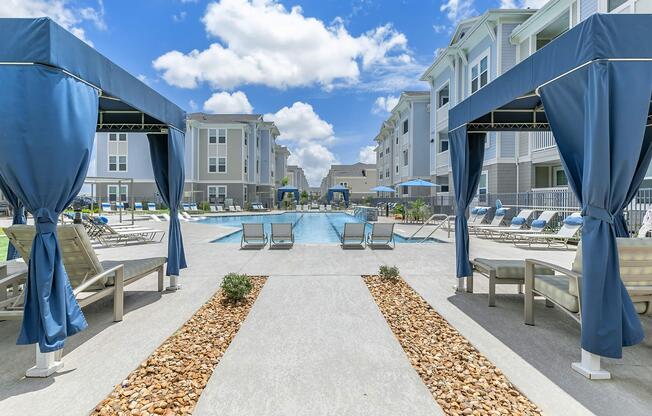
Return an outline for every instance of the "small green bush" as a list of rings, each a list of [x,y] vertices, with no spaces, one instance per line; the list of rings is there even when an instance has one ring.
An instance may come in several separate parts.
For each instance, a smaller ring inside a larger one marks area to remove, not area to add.
[[[249,276],[243,274],[229,273],[224,278],[221,287],[228,300],[237,301],[243,299],[251,292],[253,285]]]
[[[198,206],[199,210],[207,212],[208,211],[210,211],[210,203],[208,202],[201,202]]]
[[[382,265],[379,269],[379,274],[381,278],[386,279],[390,279],[395,280],[400,278],[399,271],[399,270],[396,266],[392,266]]]

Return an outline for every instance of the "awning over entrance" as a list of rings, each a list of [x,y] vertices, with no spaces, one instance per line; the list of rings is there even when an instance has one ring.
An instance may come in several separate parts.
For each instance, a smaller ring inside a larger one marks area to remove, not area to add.
[[[22,327],[18,340],[19,345],[38,343],[41,352],[52,352],[63,348],[66,338],[86,328],[87,324],[73,294],[62,260],[57,239],[57,220],[62,211],[67,208],[83,184],[91,157],[96,131],[148,132],[152,165],[158,190],[171,211],[168,238],[168,275],[177,276],[186,264],[177,212],[184,185],[185,112],[48,18],[34,19],[0,19],[0,153],[0,173],[2,188],[16,210],[22,205],[35,218],[36,234],[31,250]]]
[[[652,158],[652,42],[645,41],[652,38],[652,15],[593,15],[472,95],[451,110],[449,116],[449,136],[456,201],[456,222],[457,276],[461,278],[472,274],[468,258],[469,244],[466,211],[476,194],[484,157],[484,143],[487,131],[522,131],[551,130],[555,138],[569,185],[580,201],[584,223],[582,234],[583,257],[581,290],[582,348],[590,353],[617,358],[622,356],[622,346],[633,345],[643,340],[642,327],[620,276],[616,237],[628,237],[623,210],[635,196]]]

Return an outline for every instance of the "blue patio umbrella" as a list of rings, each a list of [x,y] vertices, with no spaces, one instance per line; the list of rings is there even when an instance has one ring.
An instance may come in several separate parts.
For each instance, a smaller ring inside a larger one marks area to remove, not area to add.
[[[392,193],[397,192],[394,189],[386,186],[377,186],[375,187],[370,189],[371,191],[378,192],[390,192]]]
[[[413,187],[435,187],[440,186],[421,179],[416,179],[408,181],[398,184],[398,186]]]

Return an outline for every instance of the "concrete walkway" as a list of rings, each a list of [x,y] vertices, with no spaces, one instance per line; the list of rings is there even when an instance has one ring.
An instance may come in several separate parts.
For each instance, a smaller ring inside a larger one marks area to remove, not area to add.
[[[401,349],[359,275],[349,276],[272,276],[266,284],[250,314],[213,374],[195,410],[195,415],[236,415],[240,416],[309,415],[436,415],[442,413]]]

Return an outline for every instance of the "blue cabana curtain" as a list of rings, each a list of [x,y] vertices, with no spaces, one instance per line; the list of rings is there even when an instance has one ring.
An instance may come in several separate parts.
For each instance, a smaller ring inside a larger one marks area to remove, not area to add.
[[[284,196],[286,193],[290,193],[294,194],[294,199],[298,202],[300,198],[300,194],[298,190],[288,190],[280,189],[277,191],[277,195],[278,203],[281,204]]]
[[[334,193],[337,192],[342,193],[345,204],[347,207],[349,204],[350,194],[348,189],[332,189],[327,191],[327,199],[329,203],[331,202],[334,196]]]
[[[170,210],[170,220],[168,236],[168,260],[166,274],[178,276],[180,270],[187,267],[178,213],[178,209],[182,198],[185,179],[184,166],[185,134],[176,129],[169,127],[167,138],[159,134],[148,134],[150,153],[156,184],[163,201],[167,204]]]
[[[63,263],[57,239],[56,225],[58,216],[71,202],[83,184],[91,156],[98,115],[98,91],[58,70],[39,65],[19,66],[0,66],[0,84],[2,88],[0,95],[0,176],[35,219],[36,235],[32,245],[25,296],[25,309],[18,344],[32,344],[38,342],[41,352],[51,352],[63,348],[65,338],[86,328],[87,323],[74,297]]]
[[[581,284],[582,348],[598,355],[614,358],[622,357],[622,346],[634,345],[643,339],[643,330],[630,298],[620,278],[616,237],[629,237],[623,210],[634,198],[652,158],[652,135],[646,124],[652,91],[652,62],[613,62],[601,61],[589,65],[541,88],[540,93],[559,151],[570,186],[580,201],[584,222],[582,233],[583,251],[583,278]]]
[[[15,194],[2,178],[0,175],[0,190],[3,194],[12,208],[13,214],[13,219],[12,223],[13,225],[26,223],[26,219],[24,207],[23,205]],[[11,243],[9,243],[7,251],[6,260],[11,260],[20,257],[19,253]]]
[[[466,125],[449,132],[449,139],[452,163],[453,167],[452,171],[456,205],[455,229],[456,251],[456,269],[457,277],[460,278],[473,275],[469,260],[469,239],[466,212],[470,203],[476,195],[482,170],[486,137],[486,133],[471,133],[467,135]]]

